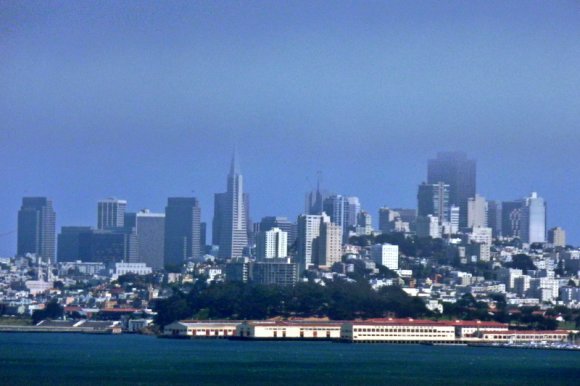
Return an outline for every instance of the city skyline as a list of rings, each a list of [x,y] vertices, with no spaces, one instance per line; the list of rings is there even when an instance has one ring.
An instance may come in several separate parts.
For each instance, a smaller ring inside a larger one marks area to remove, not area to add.
[[[253,221],[270,214],[294,219],[304,208],[304,193],[315,188],[317,171],[323,171],[323,188],[338,194],[359,196],[363,208],[376,219],[378,207],[414,207],[417,185],[426,180],[425,163],[440,151],[462,150],[478,162],[477,193],[489,200],[517,200],[537,191],[549,204],[548,225],[565,228],[571,244],[580,244],[580,219],[574,211],[580,191],[579,157],[580,93],[579,9],[575,3],[484,2],[478,3],[400,2],[351,4],[314,2],[225,4],[220,2],[191,4],[175,3],[61,2],[59,8],[46,2],[0,3],[0,25],[6,33],[0,44],[0,114],[0,174],[7,187],[0,192],[0,255],[11,255],[17,240],[15,212],[24,196],[45,196],[53,199],[58,225],[96,224],[95,202],[112,195],[127,200],[131,212],[146,208],[162,213],[167,197],[197,196],[203,209],[203,221],[210,225],[214,192],[223,191],[223,171],[228,169],[230,148],[237,145],[244,168],[244,191],[251,193]]]
[[[227,192],[214,194],[211,243],[219,248],[221,258],[242,257],[243,253],[255,240],[251,241],[249,229],[254,229],[249,210],[249,193],[243,191],[243,181],[238,154],[234,149],[227,178]],[[154,265],[159,266],[161,259],[167,264],[175,264],[188,258],[199,259],[205,246],[202,242],[209,239],[198,197],[168,197],[164,213],[152,214],[169,220],[160,229],[165,229],[165,257],[157,253],[143,260],[155,259]],[[498,202],[504,207],[501,217],[503,223],[499,227],[503,236],[520,237],[523,242],[545,242],[548,238],[548,229],[560,226],[547,223],[546,200],[535,192],[531,192],[530,196],[518,200]],[[419,187],[416,204],[406,209],[389,209],[394,211],[413,210],[416,217],[417,227],[417,235],[424,237],[432,232],[423,228],[431,215],[438,220],[433,225],[437,227],[436,238],[466,230],[458,226],[460,208],[448,205],[449,185],[441,183],[430,185],[423,182]],[[72,234],[80,231],[92,233],[107,229],[114,232],[127,233],[126,237],[139,237],[135,234],[138,216],[148,216],[149,208],[134,212],[127,211],[127,200],[115,198],[98,199],[97,224],[62,225],[58,234]],[[359,231],[360,213],[369,212],[361,204],[358,196],[344,196],[332,193],[324,201],[322,216],[310,216],[308,206],[289,222],[297,225],[300,234],[300,222],[306,217],[319,217],[315,232],[322,232],[322,222],[332,222],[344,237],[341,244],[348,243],[348,229]],[[382,214],[389,207],[376,208],[376,217],[372,216],[371,228],[384,232]],[[22,209],[18,212],[19,224],[22,210],[29,202],[48,202],[52,211],[52,199],[45,197],[22,197]],[[496,223],[487,224],[487,212],[488,200],[476,194],[474,198],[482,200],[481,216],[485,216],[484,225],[496,231]],[[309,260],[299,242],[297,257],[300,261]],[[268,215],[256,220],[255,225],[276,217]],[[321,189],[319,180],[315,191],[305,195],[318,194]],[[517,219],[514,224],[512,209],[517,209]],[[146,248],[163,249],[162,242],[161,247],[149,244]],[[56,230],[53,210],[52,215],[52,227]],[[465,153],[454,154],[467,160]],[[18,253],[23,255],[22,248],[18,244]],[[431,171],[431,160],[429,160],[427,169]],[[54,235],[51,249],[55,250]],[[266,226],[262,231],[269,230],[271,226]],[[217,228],[218,235],[213,235]],[[473,175],[478,173],[474,168]],[[530,206],[531,201],[537,203]]]
[[[135,215],[135,212],[144,211],[150,211],[149,207],[138,209],[131,205],[131,201],[124,198],[108,198],[97,200],[98,208],[96,219],[94,224],[85,222],[85,223],[74,224],[61,221],[56,222],[56,233],[59,233],[62,228],[87,227],[95,229],[101,229],[102,220],[101,217],[103,205],[122,205],[122,211],[120,213],[121,222],[124,214],[130,214]],[[228,197],[228,192],[223,193],[214,193],[214,202],[208,204],[205,210],[201,210],[201,214],[198,213],[199,222],[198,227],[200,227],[202,223],[214,222],[215,224],[211,227],[215,229],[216,213],[216,206],[220,207],[225,204],[219,202],[224,200]],[[338,197],[342,199],[346,202],[346,199],[353,199],[357,200],[357,205],[360,205],[359,210],[363,210],[371,214],[373,228],[380,231],[379,213],[380,209],[386,207],[394,208],[398,205],[385,205],[375,208],[370,208],[364,205],[364,201],[360,202],[358,200],[359,196],[342,196],[339,194],[332,193],[326,201],[329,203],[333,197]],[[227,174],[228,186],[228,191],[233,188],[237,188],[239,182],[236,182],[243,177],[241,177],[239,156],[238,155],[236,150],[230,160],[230,168]],[[506,204],[516,204],[519,208],[529,199],[526,194],[525,196],[511,200],[495,200]],[[171,200],[191,200],[195,201],[199,212],[200,208],[204,208],[197,197],[192,196],[182,197],[183,198],[167,197],[165,202],[171,202]],[[250,212],[249,215],[252,219],[252,224],[259,224],[262,219],[271,216],[280,216],[280,213],[271,213],[258,216],[254,215]],[[417,194],[415,191],[414,201],[415,201],[413,205],[408,206],[409,209],[414,209],[419,216],[421,215],[420,210],[421,200],[417,201]],[[547,234],[548,228],[558,227],[562,227],[562,224],[555,224],[550,222],[545,219],[550,217],[545,215],[544,220],[546,224],[543,232],[547,238]],[[302,215],[307,214],[306,210],[302,208],[295,216],[291,215],[287,216],[292,223],[297,224],[298,218]],[[245,192],[238,192],[234,195],[240,195],[244,197],[244,203],[240,206],[244,207],[244,222],[248,213],[245,213],[245,208],[248,204],[247,203],[249,192]],[[212,244],[217,245],[221,243],[217,240],[213,239],[214,235],[207,230],[205,236],[209,240],[213,240]],[[23,197],[22,200],[37,199],[48,199],[52,206],[53,201],[51,197]],[[448,217],[448,214],[449,207],[441,213]],[[443,218],[439,218],[440,222],[449,221],[447,217]],[[533,197],[539,193],[536,192],[528,192]],[[161,213],[166,213],[168,207],[165,207],[165,210],[160,210]],[[236,250],[240,251],[244,248],[239,245]],[[329,217],[329,219],[332,218],[332,214],[326,213]],[[512,233],[504,233],[504,235],[510,236]],[[214,207],[214,213],[211,212],[211,207]],[[317,184],[317,189],[321,189],[320,185]],[[424,182],[419,187],[425,187]],[[60,219],[57,210],[57,214],[56,218]],[[568,233],[568,237],[575,235]],[[570,240],[567,244],[573,244]],[[239,218],[236,222],[242,221]],[[546,201],[545,197],[541,198]],[[426,162],[426,170],[428,164]],[[230,196],[233,192],[229,192]],[[201,215],[205,212],[205,216]],[[123,228],[122,224],[119,228]],[[245,227],[243,232],[246,232]],[[333,223],[337,223],[334,220]],[[344,217],[345,215],[341,212]],[[309,194],[309,192],[304,193]]]

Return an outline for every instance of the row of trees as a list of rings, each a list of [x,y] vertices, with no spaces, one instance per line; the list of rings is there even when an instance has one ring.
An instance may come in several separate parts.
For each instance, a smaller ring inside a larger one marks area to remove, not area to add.
[[[395,315],[401,317],[423,317],[431,315],[420,299],[408,296],[401,288],[392,286],[375,291],[366,283],[341,281],[334,281],[323,286],[312,283],[299,283],[293,287],[269,286],[235,282],[215,283],[210,285],[196,284],[189,293],[178,291],[169,298],[158,301],[155,308],[158,313],[156,321],[158,325],[166,325],[176,320],[189,318],[206,319],[253,319],[258,320],[276,317],[328,317],[334,320],[349,320],[357,318],[374,318]]]
[[[511,308],[507,306],[504,294],[492,294],[491,297],[495,302],[495,309],[491,313],[488,303],[484,302],[478,301],[470,294],[465,294],[455,303],[446,303],[444,306],[444,317],[449,318],[465,320],[470,320],[495,321],[503,323],[508,323],[522,329],[549,330],[557,329],[559,324],[555,317],[561,316],[568,321],[575,322],[577,326],[580,326],[580,313],[575,313],[571,310],[562,306],[558,306],[551,309],[544,314],[539,307],[529,307]]]
[[[505,296],[500,294],[492,295],[496,308],[490,311],[488,302],[477,301],[470,293],[465,295],[455,303],[445,303],[443,315],[429,311],[419,298],[408,296],[401,288],[394,286],[383,287],[377,292],[364,282],[333,281],[323,286],[312,283],[299,283],[293,287],[268,286],[237,282],[215,283],[208,286],[199,282],[187,293],[176,290],[174,296],[156,302],[155,307],[157,312],[156,323],[162,327],[176,320],[189,319],[213,319],[260,320],[276,317],[328,317],[333,320],[345,320],[375,318],[391,316],[401,317],[495,321],[515,325],[523,329],[553,330],[559,327],[555,315],[562,315],[566,320],[580,325],[580,313],[570,311],[565,307],[554,308],[545,314],[536,307],[510,308],[506,305]]]

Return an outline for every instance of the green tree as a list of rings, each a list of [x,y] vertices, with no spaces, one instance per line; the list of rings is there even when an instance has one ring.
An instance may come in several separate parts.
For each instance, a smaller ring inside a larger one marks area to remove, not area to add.
[[[509,267],[516,269],[520,269],[526,274],[528,270],[535,270],[536,268],[531,257],[529,255],[523,254],[517,254],[512,256],[512,262],[507,264],[505,264]]]
[[[175,321],[184,319],[189,317],[192,315],[191,310],[182,294],[178,294],[166,299],[160,300],[156,305],[157,314],[155,318],[156,325],[165,326]]]
[[[32,315],[32,320],[34,324],[36,324],[43,320],[48,319],[56,319],[61,318],[64,314],[64,308],[58,304],[57,300],[53,300],[46,304],[44,310],[35,310]]]

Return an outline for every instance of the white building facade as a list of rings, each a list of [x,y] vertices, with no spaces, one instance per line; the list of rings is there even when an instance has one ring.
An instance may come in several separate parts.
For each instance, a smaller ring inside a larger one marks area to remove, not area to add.
[[[384,244],[377,244],[371,247],[371,258],[378,264],[380,264],[392,270],[399,270],[399,248],[397,245],[393,245],[386,243]]]
[[[257,257],[262,260],[276,258],[283,258],[287,257],[287,245],[288,233],[276,227],[267,231],[259,233],[257,241]]]

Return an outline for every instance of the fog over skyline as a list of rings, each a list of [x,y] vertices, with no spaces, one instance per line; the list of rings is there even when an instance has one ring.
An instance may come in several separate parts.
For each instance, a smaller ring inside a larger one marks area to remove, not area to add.
[[[195,196],[201,200],[202,220],[211,225],[214,193],[224,191],[233,146],[237,146],[246,191],[251,195],[251,216],[254,222],[267,215],[286,216],[293,221],[304,208],[304,194],[316,184],[316,171],[323,171],[323,188],[341,194],[358,196],[376,226],[378,207],[416,207],[417,186],[426,179],[427,161],[440,151],[458,150],[477,160],[477,192],[490,200],[514,200],[536,191],[548,202],[548,227],[562,226],[571,244],[580,244],[580,167],[580,7],[577,1],[539,2],[519,1],[429,2],[228,2],[0,1],[0,201],[0,257],[16,252],[17,213],[23,196],[51,197],[57,216],[57,233],[63,225],[96,225],[97,200],[113,196],[127,200],[130,212],[145,208],[162,213],[169,196]]]

